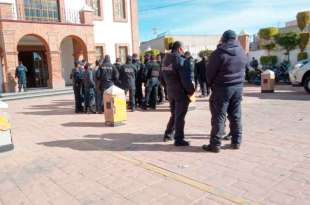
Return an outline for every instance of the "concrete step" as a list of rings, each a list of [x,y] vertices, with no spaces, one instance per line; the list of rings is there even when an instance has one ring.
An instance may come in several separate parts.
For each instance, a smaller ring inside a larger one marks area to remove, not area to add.
[[[43,97],[61,95],[72,94],[73,92],[73,91],[72,87],[65,87],[67,88],[59,89],[49,89],[45,88],[37,89],[30,89],[26,91],[28,92],[12,93],[4,93],[0,94],[0,100],[3,101],[9,101],[26,99],[33,98]]]

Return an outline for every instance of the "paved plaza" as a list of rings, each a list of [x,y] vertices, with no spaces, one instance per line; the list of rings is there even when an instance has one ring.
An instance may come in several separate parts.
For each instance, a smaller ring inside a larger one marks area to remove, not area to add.
[[[240,151],[226,149],[228,142],[224,142],[222,152],[218,154],[207,153],[200,149],[202,145],[208,143],[210,128],[210,116],[207,98],[200,99],[190,107],[190,111],[187,117],[186,130],[187,137],[191,142],[191,148],[175,148],[172,143],[162,143],[162,136],[170,112],[167,103],[155,111],[129,113],[128,120],[125,126],[113,128],[104,127],[104,115],[93,115],[73,114],[73,95],[57,96],[9,102],[9,110],[13,127],[15,150],[7,153],[0,153],[0,205],[28,204],[35,205],[55,204],[74,205],[137,204],[202,205],[227,204],[310,205],[310,95],[306,94],[302,88],[293,88],[289,86],[280,86],[276,94],[260,94],[259,87],[246,86],[243,104],[244,142]]]

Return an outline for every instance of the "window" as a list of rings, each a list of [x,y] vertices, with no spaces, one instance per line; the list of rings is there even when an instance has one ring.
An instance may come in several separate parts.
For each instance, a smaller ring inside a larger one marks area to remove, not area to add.
[[[26,20],[39,21],[59,22],[59,12],[58,1],[56,0],[24,0],[24,9]]]
[[[113,0],[113,9],[114,17],[114,21],[127,21],[126,6],[126,0]]]
[[[119,49],[119,58],[120,58],[122,63],[126,63],[127,58],[128,54],[128,50],[127,46],[120,46]]]
[[[102,46],[96,46],[96,60],[99,60],[103,58],[104,56],[104,47]]]
[[[94,14],[97,16],[102,16],[101,8],[102,4],[101,6],[101,0],[89,0],[90,5],[93,10],[94,10]]]

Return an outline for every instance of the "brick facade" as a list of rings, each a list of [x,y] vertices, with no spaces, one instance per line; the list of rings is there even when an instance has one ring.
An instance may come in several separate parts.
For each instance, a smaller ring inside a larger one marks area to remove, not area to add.
[[[81,18],[85,20],[84,24],[73,24],[57,23],[37,22],[10,20],[1,19],[0,24],[0,46],[3,51],[0,56],[4,59],[3,78],[4,83],[3,87],[5,92],[12,92],[16,91],[15,69],[18,64],[18,43],[23,37],[29,35],[36,36],[44,44],[47,60],[49,77],[48,84],[48,88],[62,88],[66,86],[62,75],[61,64],[61,51],[60,49],[62,41],[67,37],[72,37],[73,41],[74,53],[74,59],[86,59],[91,62],[95,62],[95,48],[93,28],[90,12],[81,12]],[[1,14],[8,14],[5,11],[10,9],[9,4],[0,4],[0,8]]]
[[[20,50],[18,46],[21,39],[26,36],[34,36],[39,39],[44,46],[43,50],[45,55],[48,69],[48,88],[61,88],[65,87],[65,82],[62,69],[61,50],[62,41],[68,37],[72,38],[74,54],[72,54],[74,59],[85,59],[92,63],[95,62],[96,58],[93,20],[98,20],[91,10],[86,10],[80,11],[79,15],[80,23],[65,23],[65,7],[64,0],[58,0],[59,14],[59,22],[43,22],[24,20],[25,18],[23,0],[17,0],[18,10],[18,15],[20,18],[14,19],[12,12],[12,4],[8,3],[0,3],[0,59],[2,60],[3,74],[3,88],[4,92],[15,92],[17,89],[17,83],[15,77],[15,70],[18,64],[18,54]],[[132,43],[132,51],[138,53],[139,51],[138,23],[137,10],[137,0],[130,0],[131,23]],[[101,14],[103,14],[103,1],[101,1]],[[35,51],[35,46],[30,47]],[[114,49],[118,54],[118,48]],[[23,51],[25,51],[25,46],[23,46]],[[28,46],[28,50],[32,50]],[[101,17],[103,20],[103,15]]]

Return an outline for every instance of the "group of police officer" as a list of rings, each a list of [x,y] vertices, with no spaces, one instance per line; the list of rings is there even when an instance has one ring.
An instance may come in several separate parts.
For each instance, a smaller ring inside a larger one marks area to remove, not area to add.
[[[163,102],[166,97],[164,94],[164,89],[159,79],[160,77],[160,55],[154,55],[146,54],[144,57],[144,63],[140,62],[138,54],[133,54],[133,56],[128,56],[125,64],[121,64],[121,59],[117,58],[114,64],[111,63],[110,55],[106,55],[103,59],[96,61],[95,67],[85,61],[75,61],[75,67],[71,73],[71,78],[73,82],[73,86],[75,98],[75,113],[98,113],[100,114],[104,112],[103,95],[104,91],[108,89],[110,86],[115,85],[123,89],[127,93],[129,94],[129,108],[133,113],[138,106],[145,110],[149,109],[156,109],[156,104]]]
[[[190,146],[189,142],[185,140],[184,128],[185,124],[185,119],[190,103],[199,83],[201,88],[202,96],[211,94],[209,104],[212,117],[211,122],[212,127],[211,132],[210,143],[202,147],[205,151],[218,153],[221,149],[221,143],[224,133],[226,119],[228,118],[230,124],[231,146],[232,149],[239,149],[242,141],[241,110],[241,103],[243,91],[243,83],[248,59],[243,49],[238,42],[236,33],[228,29],[223,35],[220,43],[215,51],[209,56],[208,61],[204,57],[201,62],[194,64],[189,52],[183,52],[182,43],[177,41],[171,44],[171,52],[164,55],[162,60],[160,55],[144,55],[144,63],[141,63],[137,54],[127,57],[127,62],[122,65],[119,58],[114,65],[107,54],[102,60],[96,62],[96,66],[93,70],[90,65],[84,61],[75,63],[75,67],[72,71],[72,77],[74,84],[74,89],[76,105],[76,112],[103,112],[103,92],[114,84],[124,89],[126,93],[129,93],[129,108],[134,112],[136,108],[136,104],[144,109],[151,108],[155,109],[158,102],[158,92],[166,93],[165,97],[169,102],[171,115],[167,125],[163,140],[166,142],[174,139],[174,146]],[[92,99],[95,99],[96,110],[92,109]]]

